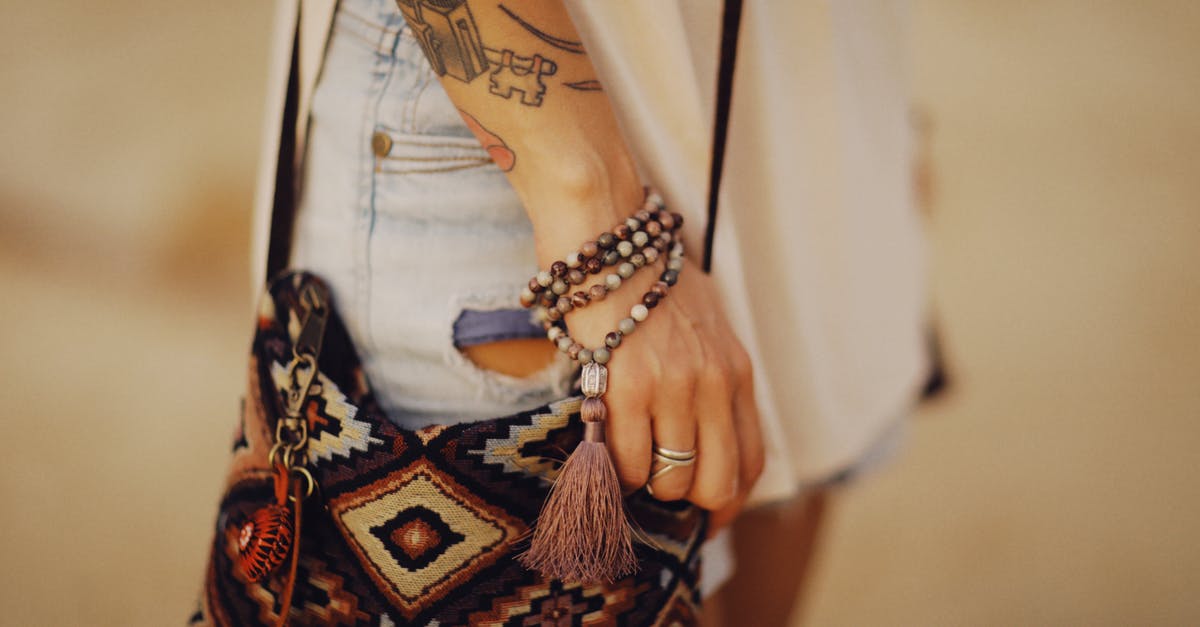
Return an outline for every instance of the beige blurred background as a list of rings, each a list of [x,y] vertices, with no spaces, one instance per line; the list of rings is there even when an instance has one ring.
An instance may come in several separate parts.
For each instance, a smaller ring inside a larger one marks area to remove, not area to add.
[[[931,226],[935,297],[955,377],[953,393],[921,411],[904,454],[882,472],[838,493],[800,625],[1193,625],[1200,624],[1200,247],[1200,6],[1190,2],[927,2],[914,3],[915,98],[934,124],[930,152],[937,177]],[[8,443],[0,467],[0,625],[180,625],[195,600],[238,401],[249,337],[248,220],[261,110],[270,2],[1,1],[0,38],[0,419]]]

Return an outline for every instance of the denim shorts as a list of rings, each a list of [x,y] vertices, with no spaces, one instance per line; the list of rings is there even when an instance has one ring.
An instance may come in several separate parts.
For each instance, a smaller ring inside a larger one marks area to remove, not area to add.
[[[460,347],[502,339],[543,336],[516,299],[523,284],[537,271],[532,227],[513,188],[460,118],[392,0],[343,0],[336,14],[321,75],[314,93],[291,263],[326,279],[385,411],[404,427],[485,419],[534,407],[569,394],[572,364],[561,354],[541,372],[520,379],[480,368],[461,354]]]

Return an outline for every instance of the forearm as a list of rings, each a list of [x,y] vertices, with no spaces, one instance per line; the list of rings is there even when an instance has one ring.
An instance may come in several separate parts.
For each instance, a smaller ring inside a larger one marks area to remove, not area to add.
[[[540,263],[561,258],[584,241],[609,228],[635,210],[642,200],[641,183],[608,101],[561,0],[544,0],[504,3],[468,1],[448,12],[419,0],[402,0],[399,4],[446,91],[470,127],[508,177],[526,209],[534,227]]]

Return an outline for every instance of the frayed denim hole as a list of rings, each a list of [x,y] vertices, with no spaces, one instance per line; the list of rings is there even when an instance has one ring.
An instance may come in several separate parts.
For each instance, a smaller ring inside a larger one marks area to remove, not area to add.
[[[526,324],[518,326],[513,322],[521,320],[520,315],[531,316],[530,312],[519,308],[514,299],[520,287],[505,286],[495,289],[463,294],[451,299],[450,306],[446,358],[448,363],[479,387],[480,396],[501,403],[525,404],[567,397],[575,367],[566,356],[556,352],[551,361],[542,368],[527,376],[515,376],[481,367],[463,353],[462,349],[505,339],[544,338],[539,328],[535,336],[531,317],[525,318]]]

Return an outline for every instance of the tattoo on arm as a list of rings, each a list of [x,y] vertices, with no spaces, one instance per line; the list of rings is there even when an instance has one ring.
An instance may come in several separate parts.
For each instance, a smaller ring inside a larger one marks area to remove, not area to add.
[[[470,82],[488,69],[488,62],[475,20],[465,0],[438,1],[424,0],[397,0],[397,4],[435,72],[440,76],[449,75],[463,82]]]
[[[598,80],[592,79],[574,82],[566,82],[562,84],[569,88],[580,91],[602,91],[603,89],[601,84]]]
[[[525,105],[541,106],[546,87],[541,77],[557,73],[557,65],[551,60],[537,54],[530,57],[519,57],[511,50],[506,49],[502,51],[487,49],[488,60],[497,67],[490,75],[489,93],[508,99],[512,98],[514,92],[521,92],[520,102]]]
[[[449,76],[468,84],[485,74],[489,76],[489,94],[512,100],[518,91],[520,96],[516,101],[527,106],[540,107],[547,89],[544,77],[555,75],[559,65],[552,59],[539,54],[523,56],[508,48],[496,49],[485,45],[467,0],[395,0],[436,74],[440,76]],[[575,54],[585,54],[582,43],[548,34],[529,23],[507,7],[500,3],[499,8],[529,33],[551,46]],[[561,83],[566,87],[578,91],[603,91],[598,81],[592,79]]]
[[[502,4],[498,8],[515,21],[526,30],[546,43],[559,49],[576,54],[584,54],[585,51],[581,42],[553,36],[537,28],[519,16],[511,10]]]
[[[476,136],[491,158],[502,171],[508,172],[515,166],[516,156],[514,151],[497,135],[485,127],[472,115],[460,109],[459,112],[469,128]]]

